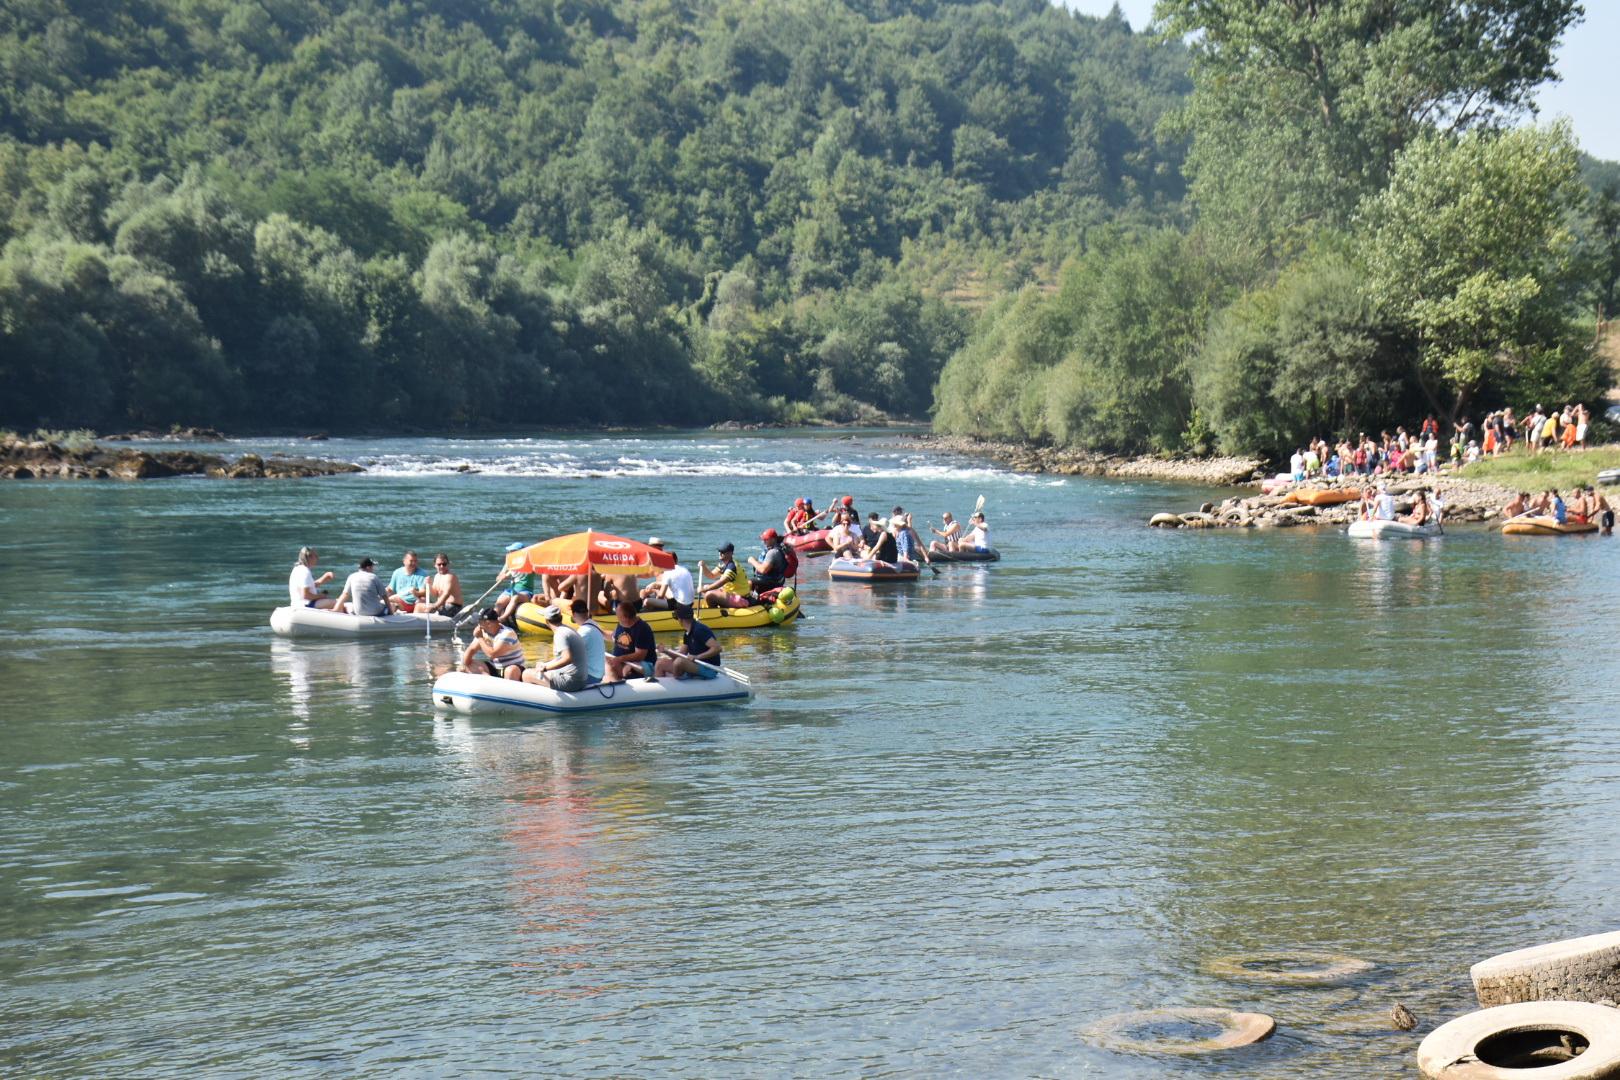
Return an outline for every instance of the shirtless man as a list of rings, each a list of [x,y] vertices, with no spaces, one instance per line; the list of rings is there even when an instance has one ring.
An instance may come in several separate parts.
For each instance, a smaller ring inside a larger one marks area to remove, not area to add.
[[[1582,487],[1578,486],[1573,489],[1567,504],[1567,515],[1569,519],[1577,523],[1584,523],[1589,520],[1590,508],[1585,491]]]
[[[1528,495],[1524,492],[1516,492],[1513,499],[1501,509],[1500,514],[1503,519],[1512,519],[1526,514],[1529,510]]]
[[[424,599],[416,604],[414,610],[418,613],[435,613],[453,617],[459,613],[463,605],[462,593],[458,575],[451,571],[449,558],[446,553],[440,552],[434,556],[434,572],[426,585]]]
[[[1597,492],[1593,486],[1588,485],[1586,490],[1592,515],[1597,519],[1601,527],[1601,535],[1607,536],[1612,535],[1615,517],[1614,512],[1604,495]]]

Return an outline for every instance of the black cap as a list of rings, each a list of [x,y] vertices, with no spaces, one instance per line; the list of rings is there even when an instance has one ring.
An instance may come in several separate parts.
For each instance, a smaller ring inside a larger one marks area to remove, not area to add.
[[[358,564],[360,569],[368,569],[375,566],[374,560],[369,557],[363,557]]]
[[[490,621],[499,622],[499,613],[495,607],[485,607],[480,614],[481,621]]]
[[[735,548],[733,543],[729,541],[719,546],[718,552],[722,554],[730,554],[734,553]]]
[[[694,617],[692,605],[686,604],[678,603],[672,606],[673,615],[678,619],[690,619]]]

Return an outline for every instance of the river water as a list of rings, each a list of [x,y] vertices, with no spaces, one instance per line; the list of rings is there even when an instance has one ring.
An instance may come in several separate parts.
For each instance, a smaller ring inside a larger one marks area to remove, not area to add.
[[[1162,532],[1141,526],[1151,512],[1197,504],[1205,492],[1146,483],[1029,477],[895,447],[893,435],[699,434],[550,439],[330,441],[318,452],[367,464],[367,475],[306,481],[18,482],[0,486],[0,549],[9,568],[0,632],[6,751],[0,757],[0,1073],[31,1076],[358,1075],[1372,1076],[1409,1074],[1422,1031],[1470,1006],[1467,966],[1493,952],[1620,924],[1620,665],[1614,646],[1620,541],[1507,537],[1463,527],[1437,543],[1355,543],[1334,532]],[[823,564],[807,563],[805,622],[723,639],[729,662],[755,676],[752,707],[533,720],[435,718],[428,667],[451,659],[444,643],[286,644],[267,630],[298,546],[311,542],[340,574],[366,553],[391,569],[403,547],[449,551],[474,596],[493,577],[504,543],[586,528],[670,538],[688,564],[730,539],[742,550],[800,494],[823,502],[848,491],[865,510],[966,513],[981,493],[1005,561],[882,589],[826,582]],[[1164,1005],[1220,1005],[1271,1012],[1280,1028],[1269,1042],[1224,1054],[1175,1059],[1098,1049],[1080,1031],[1107,1013]],[[1343,984],[1298,987],[1226,980],[1208,969],[1221,956],[1297,948],[1351,954],[1377,966]],[[1423,1020],[1418,1033],[1394,1032],[1385,1017],[1398,1000]],[[232,449],[305,451],[309,445],[262,439]]]

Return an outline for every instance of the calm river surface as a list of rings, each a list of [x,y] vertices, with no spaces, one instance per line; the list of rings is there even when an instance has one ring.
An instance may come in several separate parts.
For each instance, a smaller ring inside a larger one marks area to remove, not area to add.
[[[0,625],[5,747],[0,770],[0,1073],[19,1076],[367,1075],[1348,1077],[1410,1075],[1421,1032],[1469,1007],[1468,964],[1503,949],[1620,926],[1620,663],[1615,650],[1620,540],[1508,538],[1466,527],[1436,543],[1355,544],[1336,532],[1172,533],[1142,527],[1149,513],[1198,503],[1201,491],[1142,483],[1025,477],[893,447],[893,436],[697,435],[541,440],[333,440],[314,449],[367,464],[367,475],[306,481],[11,482],[0,487],[0,551],[8,568]],[[451,659],[445,643],[287,644],[267,630],[298,546],[310,542],[341,575],[366,553],[391,569],[403,547],[449,551],[474,597],[494,575],[504,543],[586,528],[670,538],[689,565],[729,538],[742,550],[800,494],[824,501],[848,490],[866,510],[966,513],[982,493],[1005,561],[882,590],[830,583],[810,561],[804,623],[724,639],[729,662],[755,676],[752,708],[537,720],[434,718],[427,666]],[[1281,1026],[1270,1042],[1218,1056],[1172,1060],[1095,1049],[1078,1031],[1113,1011],[1163,1005],[1225,1005],[1273,1013]],[[1346,985],[1300,988],[1228,981],[1205,970],[1219,956],[1278,948],[1342,951],[1378,965]],[[1385,1017],[1398,1000],[1422,1018],[1419,1033],[1392,1032]],[[304,452],[310,444],[264,440],[231,448]]]

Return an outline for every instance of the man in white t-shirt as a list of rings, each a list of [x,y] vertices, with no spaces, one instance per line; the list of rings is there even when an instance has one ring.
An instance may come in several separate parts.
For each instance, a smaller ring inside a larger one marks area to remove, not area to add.
[[[674,604],[684,604],[690,606],[694,601],[695,585],[691,572],[679,563],[677,553],[668,549],[668,554],[677,559],[675,566],[665,571],[641,592],[642,610],[658,610],[669,609]],[[655,538],[648,545],[665,551],[663,543]]]
[[[297,562],[292,569],[289,581],[289,594],[290,606],[297,608],[317,608],[328,609],[333,607],[334,601],[317,587],[333,581],[333,572],[326,572],[316,579],[312,569],[318,563],[318,556],[314,549],[306,546],[300,549]]]

